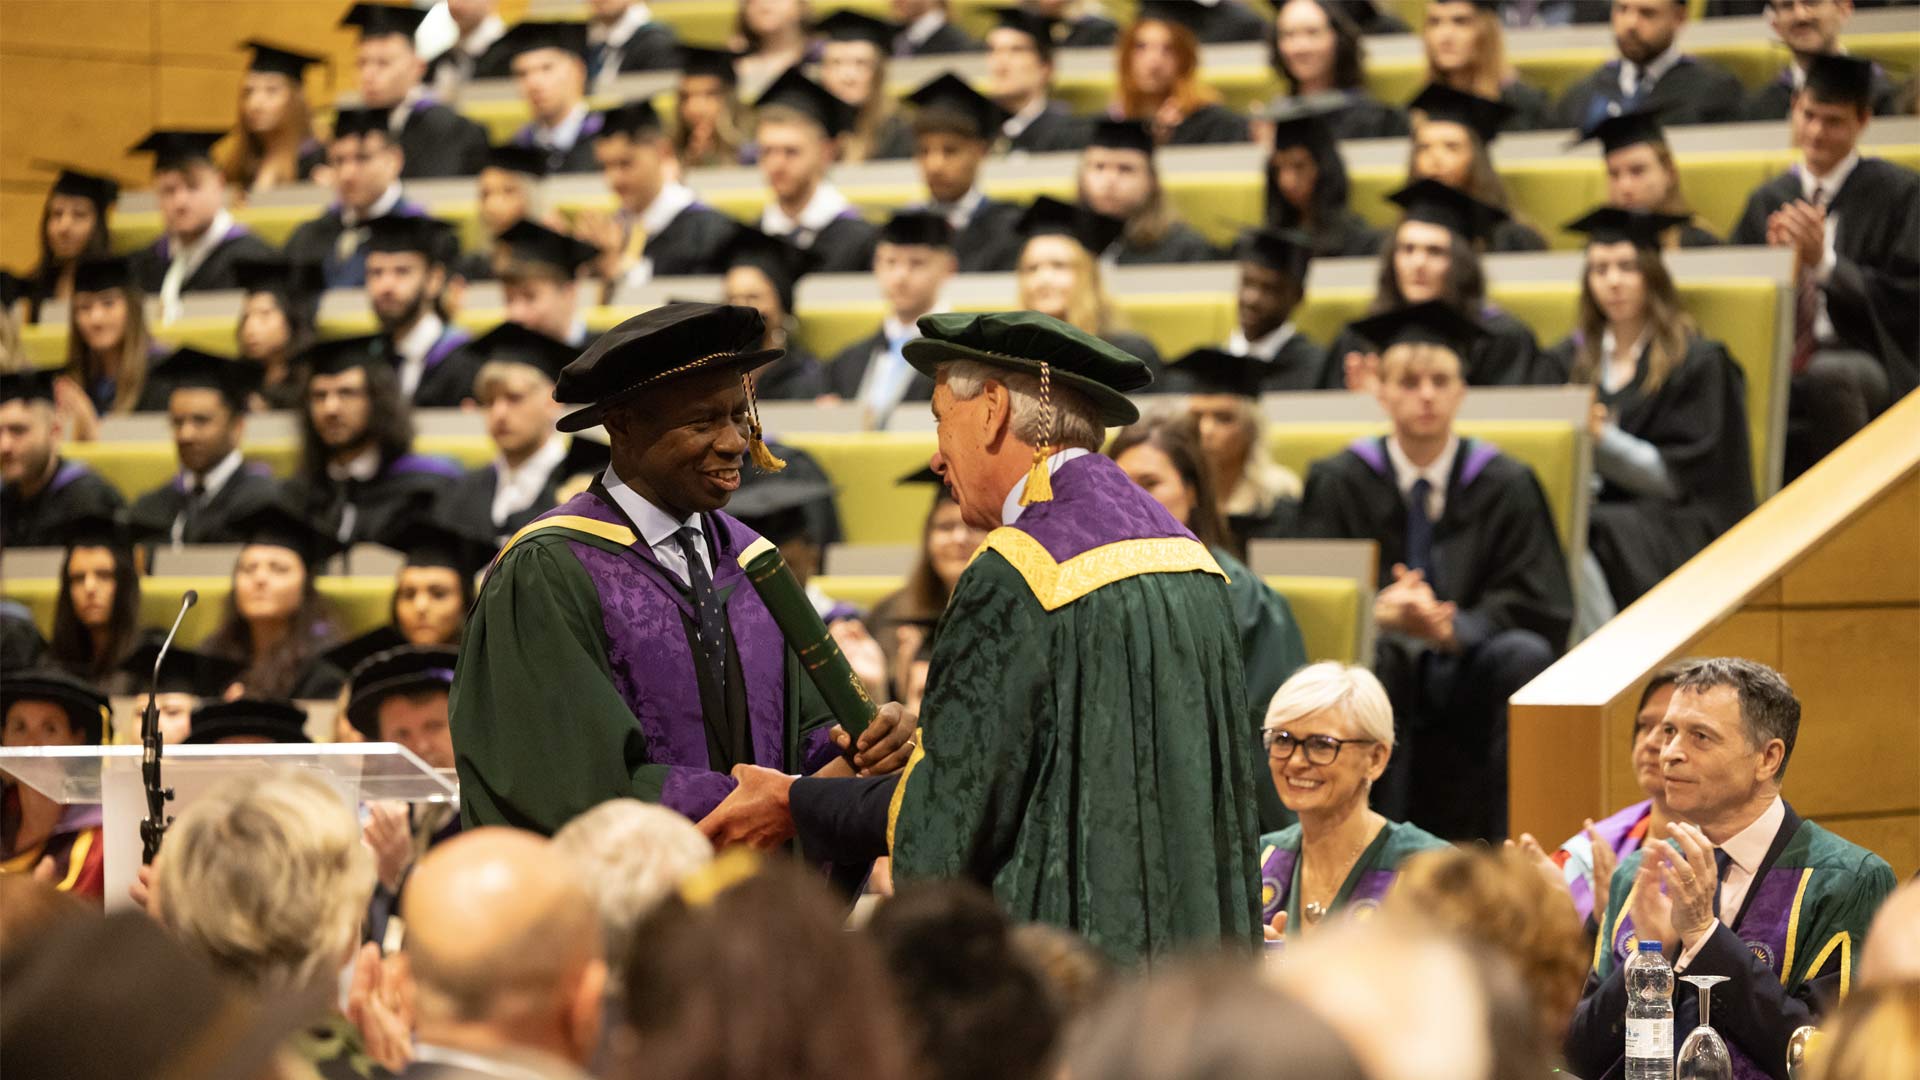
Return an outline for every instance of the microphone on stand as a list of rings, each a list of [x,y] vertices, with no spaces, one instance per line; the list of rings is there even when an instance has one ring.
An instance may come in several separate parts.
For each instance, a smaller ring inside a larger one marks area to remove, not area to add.
[[[165,815],[165,803],[174,798],[174,791],[161,785],[162,738],[160,733],[157,704],[157,682],[164,662],[187,611],[198,602],[197,590],[188,589],[184,594],[181,607],[158,652],[149,687],[149,697],[141,720],[142,758],[142,777],[146,795],[147,815],[142,821],[140,829],[143,847],[142,864],[151,864],[171,819]]]

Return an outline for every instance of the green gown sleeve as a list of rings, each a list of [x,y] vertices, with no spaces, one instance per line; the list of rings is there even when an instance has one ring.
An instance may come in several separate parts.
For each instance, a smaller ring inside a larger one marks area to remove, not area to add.
[[[1252,735],[1257,740],[1269,704],[1282,683],[1308,661],[1304,641],[1287,600],[1237,561],[1216,550],[1215,556],[1231,579],[1228,592],[1240,641]],[[1297,820],[1280,799],[1264,760],[1257,763],[1255,782],[1260,830],[1265,833],[1281,829]]]

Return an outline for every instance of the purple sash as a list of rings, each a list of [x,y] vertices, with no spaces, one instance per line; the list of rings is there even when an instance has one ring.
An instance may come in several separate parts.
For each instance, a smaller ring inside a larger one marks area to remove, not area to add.
[[[1064,464],[1052,476],[1055,499],[1026,506],[1014,527],[1038,540],[1056,562],[1063,562],[1094,548],[1122,540],[1193,537],[1188,530],[1109,459],[1099,454],[1090,454]]]

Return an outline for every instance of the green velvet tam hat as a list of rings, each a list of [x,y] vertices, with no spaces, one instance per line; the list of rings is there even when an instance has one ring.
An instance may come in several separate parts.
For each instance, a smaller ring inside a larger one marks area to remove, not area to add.
[[[903,347],[904,358],[917,370],[933,378],[940,363],[973,361],[1062,383],[1089,397],[1099,410],[1102,422],[1113,427],[1137,422],[1140,412],[1127,395],[1145,389],[1152,381],[1152,372],[1139,358],[1060,320],[1032,310],[988,313],[947,313],[924,316],[917,322],[923,336]]]

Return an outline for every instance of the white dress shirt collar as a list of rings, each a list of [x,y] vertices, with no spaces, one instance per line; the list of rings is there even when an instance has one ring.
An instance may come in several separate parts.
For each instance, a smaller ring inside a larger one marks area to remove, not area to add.
[[[203,497],[210,499],[223,489],[226,484],[241,468],[244,460],[241,450],[236,448],[203,474],[200,478],[204,486]],[[181,486],[190,493],[195,477],[190,470],[183,470],[179,475]]]
[[[916,19],[904,29],[905,38],[916,47],[923,44],[942,27],[948,22],[947,14],[937,6]]]
[[[1297,331],[1291,321],[1287,321],[1258,340],[1249,340],[1239,328],[1235,328],[1228,341],[1226,351],[1237,356],[1251,356],[1272,362]]]
[[[955,204],[947,205],[929,201],[928,206],[935,212],[944,214],[950,226],[957,231],[963,229],[986,198],[976,186],[968,191]]]
[[[1023,472],[1003,503],[1001,521],[1002,525],[1013,525],[1025,510],[1020,501],[1025,494],[1030,470]],[[1047,462],[1048,473],[1051,477],[1067,464],[1093,452],[1083,448],[1068,448],[1056,452],[1050,456]]]
[[[1041,93],[1034,98],[1033,102],[1008,118],[1003,124],[1002,133],[1010,139],[1018,137],[1045,112],[1050,100],[1047,94]]]
[[[1862,160],[1857,148],[1823,177],[1815,177],[1812,170],[1803,160],[1798,172],[1804,197],[1811,201],[1816,184],[1824,191],[1828,205]]]
[[[547,479],[566,457],[569,447],[568,439],[554,435],[517,467],[511,466],[502,455],[495,460],[496,482],[495,491],[490,510],[492,520],[498,529],[509,516],[524,510],[536,501],[544,489]]]
[[[548,126],[535,121],[533,137],[536,144],[543,148],[570,151],[579,139],[580,130],[590,113],[585,102],[579,102],[556,124]]]
[[[354,228],[392,213],[403,198],[403,185],[397,180],[387,188],[364,213],[357,212],[343,205],[340,209],[341,221],[349,228]]]
[[[1777,794],[1756,819],[1743,829],[1718,846],[1727,853],[1732,862],[1749,880],[1757,873],[1785,818],[1785,803]],[[1729,921],[1739,912],[1737,905],[1729,910],[1723,902],[1723,913]]]
[[[233,227],[234,221],[228,210],[223,207],[217,211],[208,227],[199,238],[188,244],[181,244],[177,238],[172,239],[172,263],[184,263],[188,268],[184,276],[190,276],[221,242]]]
[[[337,482],[352,480],[367,481],[373,479],[380,471],[381,457],[379,447],[370,445],[357,456],[344,465],[333,462],[327,463],[326,470],[329,478]]]
[[[679,181],[667,181],[646,209],[637,219],[637,224],[650,240],[662,231],[685,209],[695,201],[696,196],[692,189]]]
[[[1416,482],[1422,479],[1429,481],[1428,514],[1430,520],[1438,521],[1444,511],[1448,485],[1459,447],[1459,438],[1451,435],[1441,453],[1425,468],[1415,465],[1400,446],[1396,438],[1389,436],[1386,441],[1387,452],[1397,486],[1403,496],[1409,498]]]
[[[802,230],[816,235],[852,205],[831,182],[823,180],[816,188],[808,202],[797,215],[788,216],[776,201],[770,202],[762,214],[762,230],[773,236],[784,236]]]
[[[690,584],[689,570],[684,554],[674,536],[683,528],[691,528],[701,535],[701,541],[694,545],[704,565],[711,574],[710,555],[705,541],[703,520],[698,512],[678,521],[630,488],[618,476],[613,466],[609,465],[602,475],[602,484],[619,509],[631,520],[638,530],[641,538],[661,565],[676,575],[683,584]]]
[[[1644,66],[1645,77],[1655,86],[1685,55],[1681,48],[1677,34],[1674,41],[1666,50]],[[1639,76],[1635,65],[1622,57],[1619,72],[1619,86],[1624,95],[1631,96],[1636,92]]]
[[[1616,393],[1632,383],[1638,369],[1640,357],[1650,342],[1651,330],[1645,330],[1631,350],[1623,354],[1617,351],[1617,342],[1611,328],[1603,330],[1600,351],[1604,361],[1601,376],[1601,385],[1607,393]]]
[[[431,310],[424,312],[407,333],[394,342],[394,348],[401,358],[398,373],[400,378],[402,397],[410,400],[425,374],[426,357],[445,329],[444,321]]]

